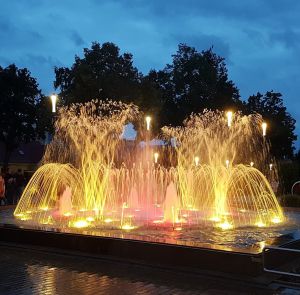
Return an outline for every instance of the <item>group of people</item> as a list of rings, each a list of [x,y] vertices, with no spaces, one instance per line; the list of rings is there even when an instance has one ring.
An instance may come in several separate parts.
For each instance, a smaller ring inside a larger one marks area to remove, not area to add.
[[[21,170],[19,169],[16,173],[12,174],[3,172],[1,172],[0,177],[0,204],[1,206],[6,205],[16,205],[23,191],[26,184],[26,180]]]

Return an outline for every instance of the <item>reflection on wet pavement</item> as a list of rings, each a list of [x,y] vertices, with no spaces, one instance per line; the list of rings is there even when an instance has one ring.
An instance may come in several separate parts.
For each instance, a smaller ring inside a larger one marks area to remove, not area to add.
[[[272,291],[259,289],[229,280],[228,281],[197,276],[191,274],[137,265],[80,256],[74,256],[62,254],[52,253],[40,250],[34,250],[0,244],[0,294],[10,295],[15,294],[70,294],[74,295],[79,294],[111,294],[115,295],[122,294],[228,294],[273,294]]]

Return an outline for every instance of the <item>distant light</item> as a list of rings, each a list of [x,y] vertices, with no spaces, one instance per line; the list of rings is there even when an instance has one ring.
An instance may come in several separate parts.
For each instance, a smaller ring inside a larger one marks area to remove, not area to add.
[[[156,151],[154,154],[154,162],[157,163],[158,161],[159,155]]]
[[[251,161],[250,164],[251,168],[252,167],[254,166],[254,162]]]
[[[267,127],[267,123],[265,122],[262,123],[262,128],[263,136],[266,136]]]
[[[272,162],[269,166],[270,170],[271,172],[273,167],[273,166]]]
[[[146,116],[145,118],[146,122],[146,127],[147,131],[150,131],[150,127],[151,117],[150,116]]]
[[[56,94],[53,94],[49,97],[51,98],[52,106],[52,112],[55,113],[56,112],[56,108],[57,96]]]
[[[195,163],[195,166],[198,166],[199,164],[200,159],[199,158],[197,155],[194,159]]]
[[[227,159],[225,162],[227,168],[229,168],[229,163],[231,162]]]
[[[228,127],[231,127],[232,123],[233,112],[232,111],[228,111],[226,114],[227,118],[227,121]]]

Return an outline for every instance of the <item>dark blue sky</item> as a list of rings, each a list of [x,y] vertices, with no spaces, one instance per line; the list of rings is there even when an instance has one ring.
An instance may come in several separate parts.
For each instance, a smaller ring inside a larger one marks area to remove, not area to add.
[[[206,49],[213,45],[216,52],[226,58],[230,78],[237,84],[243,99],[258,91],[263,92],[271,90],[282,92],[287,109],[297,120],[297,134],[300,135],[300,74],[300,0],[225,0],[196,0],[192,1],[161,0],[157,1],[135,0],[30,0],[1,0],[0,5],[0,65],[5,66],[14,62],[20,67],[28,67],[46,94],[53,92],[54,66],[71,66],[75,54],[81,55],[83,47],[89,47],[92,41],[113,41],[124,51],[132,52],[135,64],[143,73],[147,73],[151,68],[160,69],[171,60],[171,55],[175,52],[179,42],[184,42],[195,47],[199,50]]]

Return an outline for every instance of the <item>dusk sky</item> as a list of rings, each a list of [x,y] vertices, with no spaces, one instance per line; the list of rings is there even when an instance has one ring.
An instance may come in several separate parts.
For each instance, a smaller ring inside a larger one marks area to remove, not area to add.
[[[297,134],[300,135],[300,8],[300,0],[254,0],[250,1],[232,0],[221,1],[205,0],[186,1],[166,0],[162,1],[126,0],[103,1],[91,0],[0,0],[0,65],[4,67],[13,62],[19,67],[27,67],[37,79],[45,95],[53,92],[54,66],[70,66],[74,60],[75,54],[82,55],[82,49],[90,46],[92,41],[104,42],[108,41],[116,43],[123,52],[129,52],[133,54],[135,66],[145,74],[152,68],[161,69],[171,61],[171,55],[176,52],[178,43],[185,43],[195,47],[200,51],[213,45],[216,52],[226,58],[230,77],[236,84],[243,99],[258,91],[263,92],[270,90],[281,92],[288,110],[297,121]],[[299,139],[296,147],[300,147]]]

